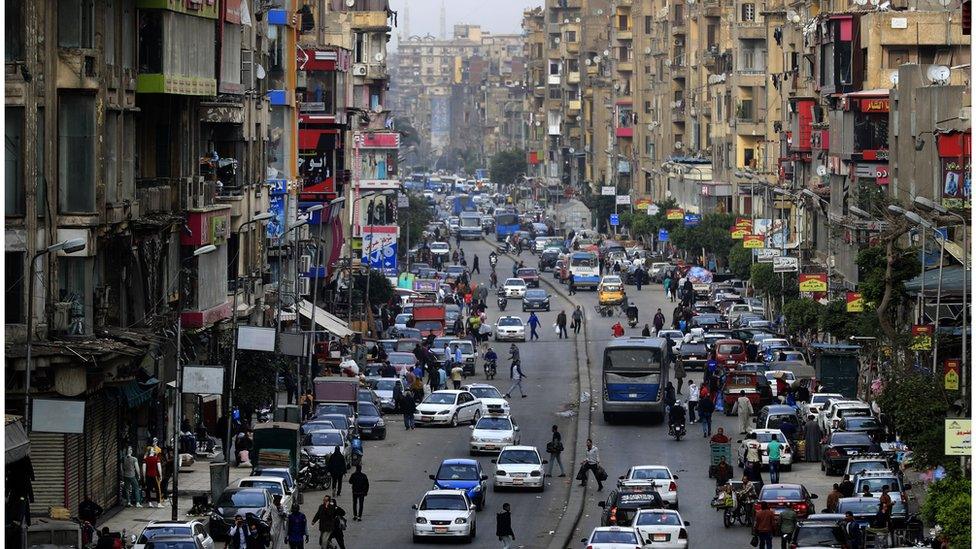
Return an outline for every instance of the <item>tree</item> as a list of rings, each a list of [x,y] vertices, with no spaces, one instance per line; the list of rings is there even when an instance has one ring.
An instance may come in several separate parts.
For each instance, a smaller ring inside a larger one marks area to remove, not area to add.
[[[495,154],[490,161],[490,168],[492,180],[496,183],[504,185],[511,185],[517,182],[519,176],[525,174],[527,170],[526,156],[524,151],[514,150],[502,151]]]
[[[859,288],[866,302],[875,304],[877,314],[881,329],[891,343],[898,339],[900,318],[897,313],[904,297],[904,283],[920,273],[921,267],[914,250],[905,250],[896,245],[897,239],[905,230],[897,230],[883,239],[884,245],[869,247],[858,252],[857,263],[859,270]]]
[[[881,334],[876,313],[872,305],[866,305],[864,313],[848,313],[846,309],[847,305],[845,299],[837,299],[829,302],[823,309],[817,325],[821,332],[828,333],[840,340],[846,340],[853,336],[879,337]]]
[[[424,197],[417,193],[408,191],[409,208],[398,208],[397,217],[400,232],[401,253],[405,258],[408,253],[406,243],[409,242],[413,247],[421,242],[424,229],[433,219],[433,212]]]
[[[944,423],[949,407],[947,396],[940,382],[941,378],[915,369],[911,365],[897,362],[892,364],[884,378],[882,389],[877,401],[883,413],[895,428],[901,439],[912,451],[912,466],[917,470],[928,469],[944,463]]]
[[[782,312],[786,318],[786,326],[789,333],[795,333],[802,339],[809,341],[815,333],[819,324],[819,321],[823,313],[824,306],[814,300],[806,298],[801,298],[786,302]]]
[[[730,250],[728,259],[729,263],[729,268],[733,275],[740,279],[747,279],[750,277],[752,264],[752,250],[743,248],[742,246],[733,245]]]
[[[786,302],[799,298],[799,292],[797,275],[793,273],[774,273],[770,263],[756,263],[752,265],[750,279],[757,292],[765,294],[775,303],[782,301]]]
[[[731,214],[719,213],[712,213],[703,215],[698,226],[691,227],[677,226],[671,233],[672,244],[697,256],[701,254],[703,249],[706,254],[714,254],[720,264],[724,264],[735,241],[730,236],[730,228],[734,225],[735,216]]]
[[[950,547],[971,547],[971,481],[963,476],[956,473],[934,483],[928,488],[921,513],[926,522],[930,524],[938,524],[948,539]]]

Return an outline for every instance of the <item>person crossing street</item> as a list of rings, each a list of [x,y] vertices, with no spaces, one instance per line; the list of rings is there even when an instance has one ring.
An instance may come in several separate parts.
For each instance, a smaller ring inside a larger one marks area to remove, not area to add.
[[[567,327],[566,328],[567,320],[567,316],[564,310],[563,310],[558,313],[556,320],[556,323],[558,331],[558,339],[568,338]]]
[[[573,323],[573,330],[575,335],[579,334],[581,330],[583,321],[583,315],[582,311],[581,306],[577,305],[572,315]]]
[[[539,336],[537,330],[541,322],[537,315],[533,311],[529,317],[527,322],[530,328],[530,340],[538,340]]]
[[[527,395],[524,393],[522,383],[526,376],[523,373],[520,362],[513,362],[514,369],[513,382],[511,386],[505,394],[505,398],[509,398],[512,393],[517,387],[522,398],[526,398]]]

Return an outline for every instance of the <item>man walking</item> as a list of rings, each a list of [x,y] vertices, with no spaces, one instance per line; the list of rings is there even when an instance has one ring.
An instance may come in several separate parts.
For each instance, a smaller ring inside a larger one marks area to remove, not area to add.
[[[674,302],[673,296],[671,292],[672,280],[670,275],[665,275],[663,282],[663,286],[666,297],[672,302]]]
[[[682,361],[680,359],[675,362],[674,369],[674,373],[677,383],[676,393],[681,394],[682,385],[686,376],[686,372]]]
[[[527,395],[523,392],[522,382],[525,376],[522,370],[520,361],[518,362],[513,362],[514,371],[513,374],[513,383],[505,395],[507,399],[515,389],[517,387],[522,398],[526,398]]]
[[[510,549],[515,538],[511,523],[511,517],[510,504],[507,502],[502,505],[502,512],[496,514],[496,534],[500,542],[503,549]]]
[[[330,538],[326,534],[330,533],[335,522],[334,515],[334,508],[331,504],[331,497],[327,495],[323,497],[323,502],[318,508],[312,520],[313,525],[318,521],[320,534],[319,541],[319,545],[322,546],[323,540]]]
[[[290,549],[304,549],[304,544],[308,542],[307,519],[305,514],[300,511],[300,507],[298,503],[294,503],[291,507],[291,511],[288,517],[286,536]]]
[[[579,334],[582,326],[583,319],[583,315],[582,311],[581,306],[577,305],[574,311],[572,316],[573,320],[573,324],[574,334],[577,335]]]
[[[341,495],[342,479],[347,469],[345,459],[339,447],[336,447],[328,459],[327,466],[332,482],[331,488],[333,497],[337,497]]]
[[[369,481],[367,476],[362,471],[362,465],[356,465],[356,469],[354,473],[350,475],[349,482],[352,488],[352,497],[353,521],[361,521],[362,519],[364,501],[369,489]]]
[[[661,331],[665,323],[666,319],[661,309],[659,307],[653,319],[653,323],[654,327],[656,333]]]
[[[575,295],[576,291],[575,278],[573,273],[570,273],[568,279],[568,285],[569,295]]]
[[[559,477],[566,477],[561,459],[561,454],[564,448],[561,438],[561,435],[558,430],[558,426],[554,425],[552,427],[552,437],[550,441],[547,445],[547,451],[550,457],[549,462],[549,467],[548,476],[552,477],[553,470],[556,463],[558,463],[560,469],[560,473]]]
[[[696,410],[699,399],[699,388],[692,378],[689,382],[688,387],[689,393],[687,401],[688,405],[688,414],[690,423],[696,423]]]
[[[399,405],[401,413],[402,411],[405,430],[410,430],[415,428],[415,419],[414,415],[416,410],[416,402],[411,390],[405,390],[400,398]]]
[[[797,516],[792,507],[787,505],[783,509],[778,517],[779,521],[779,530],[781,538],[781,549],[787,549],[790,545],[790,539],[796,527],[797,520]]]
[[[740,434],[747,434],[752,430],[749,426],[753,410],[752,405],[744,390],[740,390],[740,394],[732,410],[732,414],[738,414]]]
[[[566,327],[567,321],[567,316],[564,310],[561,310],[556,319],[556,323],[558,330],[558,339],[568,338],[568,335]]]
[[[471,272],[472,274],[476,272],[480,275],[479,260],[478,255],[474,255],[473,259]]]
[[[602,491],[603,487],[602,481],[599,474],[600,468],[599,448],[593,444],[592,439],[587,439],[586,444],[587,451],[586,456],[578,474],[577,479],[581,481],[580,486],[587,486],[587,480],[588,472],[591,471],[598,484],[598,491]]]
[[[775,531],[776,523],[776,517],[775,512],[770,509],[767,502],[763,501],[760,504],[760,510],[755,512],[753,532],[759,539],[759,549],[772,549],[772,537]]]
[[[775,484],[779,482],[779,470],[781,455],[782,444],[780,442],[777,435],[773,434],[770,441],[767,446],[768,454],[768,461],[770,476],[770,482]]]
[[[529,317],[527,322],[530,328],[530,340],[538,340],[539,336],[537,332],[537,329],[541,322],[535,312],[532,312]]]
[[[698,401],[697,406],[698,415],[702,425],[703,437],[711,436],[711,425],[712,415],[714,411],[714,404],[711,398],[703,398]]]

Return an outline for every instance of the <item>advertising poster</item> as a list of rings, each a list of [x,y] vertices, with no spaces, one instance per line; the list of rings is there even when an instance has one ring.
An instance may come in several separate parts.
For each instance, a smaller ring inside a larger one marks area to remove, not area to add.
[[[764,244],[765,239],[763,235],[754,235],[750,234],[743,237],[743,248],[750,249],[760,249],[765,247]]]
[[[397,267],[397,246],[398,226],[375,226],[363,226],[362,245],[362,262],[375,269],[391,269]]]
[[[766,248],[795,248],[799,245],[790,234],[788,220],[782,219],[755,219],[753,225],[752,234],[766,236]]]
[[[798,278],[798,285],[801,292],[813,293],[828,292],[827,275],[823,273],[818,273],[816,274],[800,274]]]
[[[944,386],[946,390],[959,390],[959,385],[961,365],[961,361],[958,359],[945,359]]]
[[[969,160],[962,161],[958,158],[942,158],[942,203],[944,207],[954,209],[971,208],[971,168]]]
[[[945,454],[948,456],[967,456],[971,455],[971,420],[967,419],[945,419]]]
[[[859,292],[852,292],[848,291],[846,295],[847,313],[858,313],[864,311],[864,300],[862,294]]]
[[[933,347],[934,325],[912,325],[912,341],[909,348],[914,351],[930,351]]]
[[[683,220],[684,216],[684,211],[681,209],[669,209],[666,213],[667,219],[670,220],[679,221]]]

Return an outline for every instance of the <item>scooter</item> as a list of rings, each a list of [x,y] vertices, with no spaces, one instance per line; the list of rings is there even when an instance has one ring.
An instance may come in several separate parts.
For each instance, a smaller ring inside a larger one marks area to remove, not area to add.
[[[496,374],[497,370],[497,365],[495,360],[490,360],[485,362],[485,369],[486,379],[490,380],[494,378]]]
[[[682,437],[686,436],[686,427],[683,421],[681,424],[675,425],[669,427],[669,436],[674,437],[676,441],[680,441]]]
[[[496,301],[500,311],[505,311],[505,310],[507,306],[507,298],[503,296],[499,296]]]
[[[630,328],[634,328],[638,325],[638,321],[637,317],[628,317],[628,324]]]

